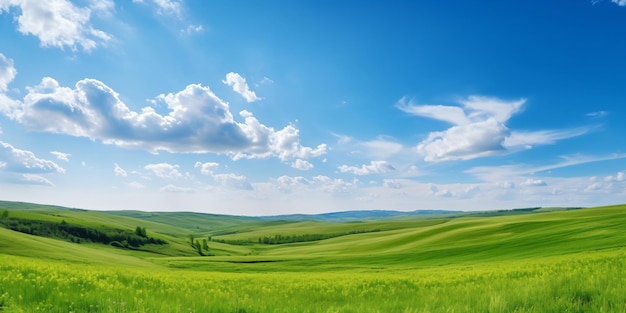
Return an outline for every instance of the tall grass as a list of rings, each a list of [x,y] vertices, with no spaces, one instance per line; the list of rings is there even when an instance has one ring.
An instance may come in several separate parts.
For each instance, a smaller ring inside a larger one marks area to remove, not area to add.
[[[419,269],[375,270],[351,270],[336,272],[315,272],[228,273],[157,269],[117,268],[110,266],[78,265],[13,256],[0,255],[0,311],[7,312],[560,312],[626,312],[626,294],[625,249],[535,259],[528,261],[504,261],[471,265],[451,265]]]

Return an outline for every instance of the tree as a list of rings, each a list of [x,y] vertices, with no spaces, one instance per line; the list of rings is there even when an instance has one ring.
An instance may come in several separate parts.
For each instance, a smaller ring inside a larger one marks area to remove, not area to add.
[[[4,210],[2,213],[1,217],[0,218],[0,219],[5,220],[3,219],[7,219],[9,214],[7,210]]]
[[[207,239],[203,239],[203,241],[202,246],[203,250],[208,251],[209,249],[208,242],[207,244]]]
[[[139,226],[137,226],[135,230],[135,234],[138,236],[143,237],[147,237],[147,233],[145,228],[146,227],[142,228]]]

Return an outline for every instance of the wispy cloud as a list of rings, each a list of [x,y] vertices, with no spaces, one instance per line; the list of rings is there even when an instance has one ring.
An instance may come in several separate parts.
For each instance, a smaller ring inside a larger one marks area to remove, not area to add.
[[[49,152],[53,155],[58,159],[67,162],[69,162],[69,157],[70,159],[71,155],[72,154],[66,153],[55,151],[51,151],[53,152]]]
[[[609,113],[606,111],[594,111],[596,112],[591,112],[586,114],[586,116],[593,117],[603,117],[608,115]]]
[[[555,169],[589,163],[613,160],[626,158],[626,153],[614,154],[603,156],[595,156],[575,155],[561,156],[561,161],[556,163],[538,166],[530,166],[522,164],[514,165],[492,166],[484,166],[474,167],[466,171],[466,172],[483,181],[494,182],[509,180],[516,177],[520,177],[525,175],[539,173]]]
[[[115,176],[127,177],[128,174],[127,174],[126,170],[125,170],[116,163],[114,163],[114,172]]]
[[[511,117],[522,110],[526,100],[507,101],[496,98],[477,96],[471,96],[466,99],[459,100],[460,106],[428,105],[419,105],[402,98],[395,106],[401,110],[413,115],[440,120],[454,125],[443,131],[430,132],[426,139],[418,144],[417,151],[423,156],[425,161],[432,162],[455,160],[466,160],[507,153],[537,145],[551,144],[559,140],[579,136],[588,132],[587,128],[556,130],[522,131],[511,131],[506,124]]]

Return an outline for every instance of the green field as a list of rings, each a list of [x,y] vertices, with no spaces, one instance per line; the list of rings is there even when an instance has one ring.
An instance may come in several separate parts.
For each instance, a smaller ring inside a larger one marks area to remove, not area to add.
[[[320,221],[313,218],[294,221],[191,213],[115,212],[97,212],[22,203],[0,202],[1,225],[20,225],[22,232],[0,228],[0,311],[5,312],[626,312],[626,205],[579,209],[547,209],[422,216],[343,222]],[[117,233],[132,237],[137,228],[148,230],[142,237],[163,240],[167,244],[118,245],[92,241],[74,231],[88,229],[92,235]],[[42,233],[42,227],[52,227],[49,238],[25,233]],[[199,246],[206,239],[208,249]]]

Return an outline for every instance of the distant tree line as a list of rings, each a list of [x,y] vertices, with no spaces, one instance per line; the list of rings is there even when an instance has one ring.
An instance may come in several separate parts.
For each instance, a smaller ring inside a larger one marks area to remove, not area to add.
[[[90,242],[108,244],[116,247],[133,249],[148,244],[152,244],[163,245],[168,243],[161,239],[148,236],[145,228],[137,227],[135,231],[102,227],[100,228],[89,228],[84,226],[68,224],[65,220],[58,222],[36,220],[32,220],[10,217],[3,212],[0,218],[0,225],[12,230],[33,235],[61,239],[76,243],[85,243]]]
[[[336,233],[326,234],[313,234],[291,235],[281,235],[258,237],[258,243],[274,245],[272,244],[282,244],[302,242],[316,241],[349,235],[356,234],[375,232],[379,232],[381,229],[374,229],[370,230],[358,230],[347,232]]]

